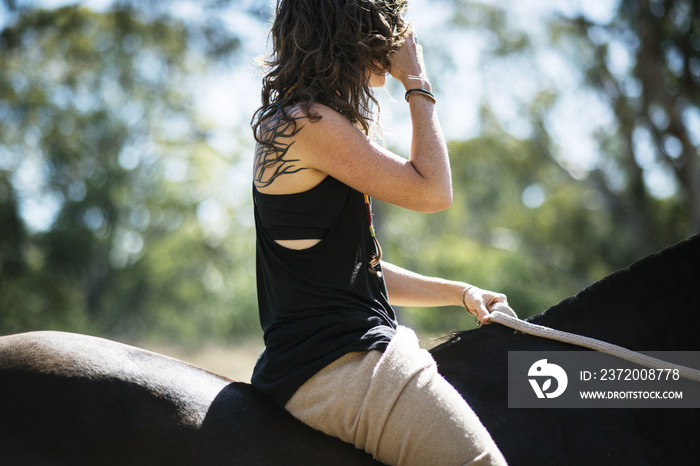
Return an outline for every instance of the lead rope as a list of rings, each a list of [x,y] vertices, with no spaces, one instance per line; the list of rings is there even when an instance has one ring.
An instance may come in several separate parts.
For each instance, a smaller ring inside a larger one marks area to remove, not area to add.
[[[579,346],[602,352],[649,368],[678,370],[680,376],[687,379],[700,382],[700,370],[693,369],[685,366],[678,365],[642,354],[623,347],[588,337],[546,327],[519,319],[508,305],[503,303],[496,303],[490,309],[490,320],[523,333]]]
[[[375,228],[374,230],[372,216],[370,200],[368,195],[364,194],[364,200],[366,207],[369,225],[369,231],[375,245],[375,252],[372,256],[369,267],[370,271],[380,276],[381,276],[381,272],[379,272],[379,266],[382,255],[382,250],[376,237]]]

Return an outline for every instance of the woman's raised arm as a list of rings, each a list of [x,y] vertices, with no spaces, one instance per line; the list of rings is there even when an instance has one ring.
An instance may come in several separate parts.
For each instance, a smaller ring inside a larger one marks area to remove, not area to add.
[[[298,120],[299,129],[294,138],[294,144],[289,150],[289,158],[299,160],[296,165],[313,170],[303,176],[313,178],[313,171],[327,174],[360,191],[380,200],[416,211],[433,212],[448,208],[452,201],[452,187],[448,153],[433,100],[421,94],[414,94],[409,99],[413,130],[410,153],[407,159],[379,146],[342,115],[327,107],[315,104],[312,108],[321,118],[312,122],[307,119]],[[403,45],[392,57],[391,75],[403,83],[406,90],[417,89],[431,90],[424,69],[421,49],[410,34]]]

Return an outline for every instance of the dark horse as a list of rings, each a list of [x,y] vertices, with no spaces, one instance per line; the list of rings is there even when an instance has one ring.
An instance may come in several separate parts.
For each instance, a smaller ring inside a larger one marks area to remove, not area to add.
[[[368,456],[350,446],[303,426],[250,387],[167,357],[103,339],[56,332],[39,332],[0,337],[0,463],[10,465],[343,465],[377,464]],[[572,350],[568,345],[519,334],[495,324],[459,334],[432,350],[443,375],[454,384],[480,417],[511,465],[585,464],[589,465],[696,464],[700,454],[700,417],[695,409],[515,409],[507,407],[507,352],[515,350]],[[637,350],[700,351],[700,237],[694,237],[611,275],[532,319],[540,324],[593,337]]]

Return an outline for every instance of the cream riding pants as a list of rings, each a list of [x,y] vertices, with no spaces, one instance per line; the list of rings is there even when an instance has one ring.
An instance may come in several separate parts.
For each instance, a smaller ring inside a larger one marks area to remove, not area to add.
[[[310,379],[294,394],[285,407],[294,416],[311,427],[341,439],[371,454],[378,460],[389,465],[418,466],[505,465],[506,461],[489,434],[474,412],[454,388],[438,373],[436,364],[429,352],[419,347],[417,338],[412,330],[401,326],[384,353],[377,351],[349,353],[326,367]]]

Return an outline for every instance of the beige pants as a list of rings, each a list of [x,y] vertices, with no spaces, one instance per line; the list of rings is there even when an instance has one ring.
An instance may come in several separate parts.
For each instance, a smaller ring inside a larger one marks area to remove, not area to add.
[[[437,371],[436,364],[429,352],[420,348],[413,330],[401,327],[384,353],[377,351],[349,353],[328,366],[306,382],[293,396],[284,407],[294,416],[311,427],[341,439],[369,453],[384,464],[408,466],[506,465],[506,461],[480,420],[459,394]]]

